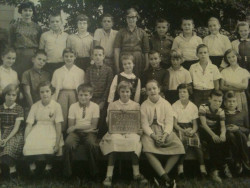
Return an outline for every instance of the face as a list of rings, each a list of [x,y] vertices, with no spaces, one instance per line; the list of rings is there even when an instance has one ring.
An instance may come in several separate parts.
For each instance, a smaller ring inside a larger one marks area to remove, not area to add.
[[[50,20],[50,27],[53,31],[57,31],[60,30],[61,24],[62,26],[62,21],[60,16],[54,16],[56,17],[51,17]]]
[[[88,27],[88,22],[87,21],[79,20],[77,23],[78,30],[86,32]]]
[[[183,20],[182,23],[181,27],[184,33],[192,33],[194,28],[194,25],[192,20]]]
[[[135,12],[130,12],[132,13],[128,14],[126,18],[128,26],[136,26],[137,19],[138,19],[137,17],[137,13]]]
[[[5,99],[6,103],[11,104],[12,104],[16,101],[17,95],[18,94],[14,91],[12,91],[10,92],[5,95]]]
[[[132,60],[128,59],[124,60],[123,59],[122,63],[124,70],[125,73],[132,73],[133,71],[134,65]]]
[[[66,66],[72,66],[73,65],[76,58],[75,54],[70,52],[66,53],[63,55],[63,57],[64,61]]]
[[[41,100],[45,102],[45,101],[49,101],[51,98],[52,93],[50,87],[51,86],[44,86],[40,88],[40,96]]]
[[[211,20],[213,21],[209,21],[208,24],[209,32],[210,30],[211,34],[215,34],[219,33],[220,25],[216,20]]]
[[[189,98],[189,94],[187,89],[179,89],[179,96],[180,100],[188,100]]]
[[[40,54],[36,55],[36,57],[33,57],[32,60],[33,64],[35,69],[42,69],[45,64],[46,64],[47,58],[44,54]]]
[[[111,17],[104,17],[102,20],[102,26],[104,30],[110,30],[113,26],[113,22]]]
[[[215,110],[219,109],[222,103],[222,96],[216,96],[212,95],[214,96],[210,97],[209,98],[210,107],[214,110]]]
[[[78,95],[78,99],[79,103],[84,105],[88,104],[91,98],[92,98],[92,94],[90,92],[86,91],[79,91]]]
[[[97,66],[99,66],[103,65],[103,61],[105,57],[104,54],[103,50],[99,49],[94,49],[93,52],[92,56],[93,60]]]
[[[231,110],[232,111],[236,109],[237,105],[237,101],[235,97],[234,98],[230,98],[225,100],[224,104],[227,110]]]
[[[23,19],[31,19],[33,15],[33,11],[32,8],[26,8],[22,10],[21,15]]]
[[[249,34],[250,30],[248,26],[239,26],[238,32],[241,38],[246,39],[247,39]]]
[[[180,58],[171,58],[171,63],[173,68],[175,69],[179,69],[181,67],[182,59]]]
[[[156,30],[159,36],[163,36],[167,33],[168,29],[168,23],[164,22],[162,23],[157,23]]]
[[[121,88],[119,91],[120,100],[123,102],[128,102],[130,98],[131,94],[131,90],[128,88]]]
[[[197,57],[200,59],[198,60],[204,61],[208,60],[209,56],[208,50],[207,47],[203,47],[201,48],[200,48],[197,54]]]
[[[230,66],[238,64],[237,63],[237,57],[234,52],[229,53],[227,56],[226,55],[228,61],[230,65]]]
[[[3,65],[6,67],[10,67],[15,63],[16,57],[16,53],[13,52],[9,52],[3,56],[2,57]]]
[[[158,53],[153,53],[155,54],[150,54],[149,57],[149,62],[153,69],[154,68],[159,68],[160,66],[161,59]]]
[[[156,83],[154,82],[149,82],[146,86],[146,91],[148,96],[150,100],[154,100],[158,98],[159,97],[160,89]]]

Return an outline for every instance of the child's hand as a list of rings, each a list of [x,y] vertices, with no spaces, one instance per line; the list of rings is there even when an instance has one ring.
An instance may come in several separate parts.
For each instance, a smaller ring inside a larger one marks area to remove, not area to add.
[[[103,101],[99,103],[99,107],[101,111],[104,107],[104,103],[105,105],[104,101]]]
[[[74,126],[72,126],[67,129],[67,133],[70,134],[70,133],[75,131],[76,129],[76,127]]]
[[[225,142],[226,141],[226,137],[225,134],[221,134],[220,137],[221,142]]]
[[[160,140],[161,143],[164,143],[166,139],[169,135],[168,133],[164,133]]]
[[[220,137],[218,135],[214,134],[212,137],[212,138],[215,144],[216,143],[220,143],[221,141]]]
[[[1,147],[5,147],[7,142],[7,141],[8,140],[4,139],[0,141],[0,145]]]

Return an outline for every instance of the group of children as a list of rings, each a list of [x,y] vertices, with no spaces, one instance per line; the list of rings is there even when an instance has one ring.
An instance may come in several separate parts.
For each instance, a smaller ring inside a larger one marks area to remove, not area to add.
[[[201,176],[205,177],[207,173],[204,160],[204,147],[209,151],[211,177],[218,182],[222,182],[217,170],[223,169],[225,177],[232,178],[227,159],[231,157],[234,161],[236,171],[239,175],[244,167],[250,171],[249,153],[247,144],[249,131],[248,88],[250,56],[249,39],[249,26],[247,22],[241,22],[236,26],[240,37],[231,44],[228,38],[220,33],[220,24],[218,19],[213,17],[209,19],[208,24],[210,35],[202,39],[195,34],[193,21],[190,17],[182,19],[181,27],[183,32],[174,39],[168,34],[169,24],[164,18],[156,21],[156,33],[149,39],[145,31],[136,25],[139,18],[138,12],[132,8],[128,10],[126,15],[127,27],[118,31],[113,30],[113,17],[106,13],[102,19],[102,28],[95,31],[94,37],[88,32],[89,18],[85,15],[80,15],[76,18],[77,30],[76,34],[69,35],[62,30],[62,20],[60,14],[53,14],[49,16],[50,30],[42,34],[40,26],[30,20],[35,10],[33,3],[26,2],[19,5],[19,11],[23,19],[11,25],[9,33],[11,48],[6,48],[1,55],[3,64],[0,68],[0,93],[2,98],[0,107],[1,125],[0,155],[1,163],[9,165],[11,178],[17,176],[15,161],[23,155],[29,162],[31,175],[36,174],[36,160],[46,160],[45,174],[51,174],[53,156],[64,156],[64,174],[69,177],[72,173],[72,153],[82,143],[86,144],[88,158],[92,177],[98,176],[99,170],[96,163],[99,147],[104,155],[108,155],[108,164],[106,177],[103,184],[111,187],[116,154],[120,152],[130,152],[134,179],[143,184],[147,183],[147,179],[139,171],[139,158],[142,150],[145,154],[147,159],[160,178],[154,180],[166,187],[173,187],[176,182],[167,175],[177,163],[179,177],[184,177],[183,163],[185,158],[184,154],[192,150],[196,153],[200,166]],[[142,132],[115,134],[108,131],[110,112],[115,110],[124,112],[133,110],[141,112],[141,124]],[[166,165],[162,166],[159,157],[167,157]],[[26,121],[25,132],[22,121]],[[101,138],[100,144],[97,137]]]

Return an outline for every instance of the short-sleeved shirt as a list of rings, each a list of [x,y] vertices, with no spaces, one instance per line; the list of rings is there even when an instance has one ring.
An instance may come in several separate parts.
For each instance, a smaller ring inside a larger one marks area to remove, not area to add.
[[[91,55],[91,51],[93,47],[93,37],[88,32],[83,36],[79,35],[78,33],[74,34],[68,36],[67,43],[67,47],[71,48],[77,53],[77,57],[90,57]]]
[[[180,34],[180,35],[175,38],[173,42],[172,49],[179,49],[181,50],[183,54],[184,60],[189,61],[194,60],[198,60],[198,57],[196,55],[196,50],[198,45],[201,44],[202,44],[202,39],[194,34],[193,35],[190,39],[185,38],[183,35],[183,33]]]
[[[188,70],[187,70],[181,66],[180,69],[176,70],[175,70],[171,67],[168,69],[169,73],[169,90],[177,90],[177,87],[181,84],[186,83],[184,84],[188,84],[192,82],[192,79],[190,74]]]
[[[70,119],[74,119],[76,122],[75,126],[81,126],[85,129],[83,130],[93,130],[98,128],[96,127],[91,127],[91,122],[93,118],[99,118],[100,114],[99,106],[95,103],[90,101],[89,105],[87,106],[86,106],[84,110],[83,107],[81,106],[79,102],[77,102],[71,105],[69,109],[69,113],[68,118]],[[83,110],[85,114],[83,117]]]
[[[205,43],[208,47],[209,51],[209,55],[212,56],[223,56],[224,54],[227,50],[232,48],[230,41],[227,36],[223,35],[219,33],[216,35],[211,34],[207,36],[203,39],[204,45]]]
[[[241,84],[244,79],[249,79],[250,77],[250,76],[249,72],[245,69],[240,67],[240,66],[234,70],[230,66],[222,70],[221,75],[222,75],[222,79],[226,81],[227,82],[229,82],[237,84]]]
[[[2,66],[0,66],[0,88],[3,90],[7,85],[12,84],[17,84],[18,86],[19,82],[18,77],[17,75],[17,72],[10,68],[11,69],[6,69]]]
[[[110,58],[114,56],[114,42],[118,31],[111,29],[110,33],[106,33],[106,31],[102,28],[98,29],[97,28],[94,34],[94,40],[100,42],[100,46],[102,46],[105,50],[105,56]]]
[[[44,49],[46,51],[48,59],[47,62],[50,63],[56,63],[63,62],[63,58],[62,55],[63,51],[66,47],[66,42],[68,35],[67,33],[63,32],[62,32],[58,34],[51,30],[42,34],[39,47],[40,49]]]
[[[51,77],[49,73],[45,71],[42,70],[39,72],[33,68],[31,68],[23,73],[22,78],[22,82],[20,82],[24,85],[26,85],[30,86],[31,90],[31,95],[34,103],[40,99],[40,95],[38,91],[38,87],[40,83],[47,81],[50,81],[50,77]]]
[[[202,104],[199,108],[199,116],[203,116],[206,117],[206,121],[207,125],[211,128],[217,128],[219,127],[216,127],[220,125],[220,121],[225,121],[225,114],[223,109],[221,108],[220,108],[214,112],[212,112],[210,107],[209,104]]]
[[[194,64],[191,66],[189,71],[191,75],[193,81],[194,89],[201,90],[207,90],[214,89],[214,81],[220,79],[221,77],[221,75],[216,65],[215,65],[210,62],[208,63],[206,68],[204,72],[199,62],[195,64]]]
[[[175,113],[176,118],[178,123],[190,123],[194,120],[198,118],[198,110],[197,106],[190,101],[188,103],[186,107],[184,109],[184,106],[182,105],[180,100],[177,100],[172,106]]]
[[[49,104],[45,106],[42,104],[41,100],[32,105],[32,106],[28,116],[26,122],[30,124],[33,124],[40,121],[54,124],[56,123],[60,123],[64,121],[60,104],[56,102],[53,100],[51,100]]]

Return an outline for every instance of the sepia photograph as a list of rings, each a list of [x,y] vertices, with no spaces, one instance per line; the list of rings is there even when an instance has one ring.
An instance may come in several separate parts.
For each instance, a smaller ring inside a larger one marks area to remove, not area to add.
[[[250,188],[250,129],[249,120],[250,110],[250,0],[0,0],[0,188],[193,188]]]

